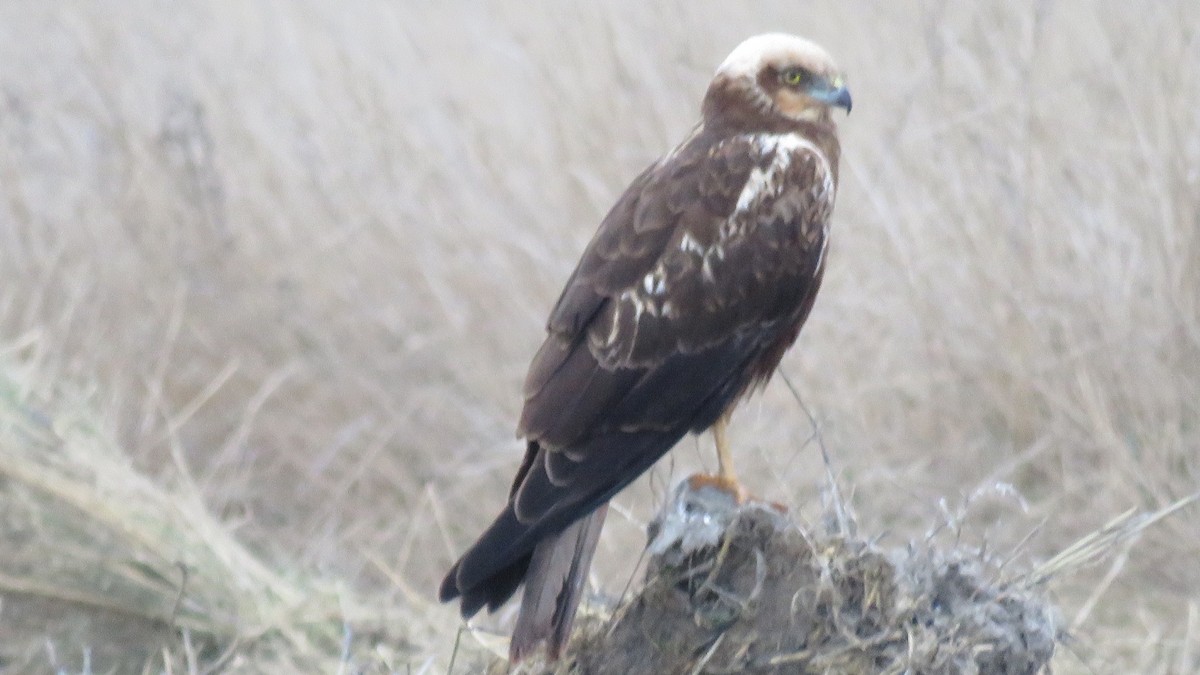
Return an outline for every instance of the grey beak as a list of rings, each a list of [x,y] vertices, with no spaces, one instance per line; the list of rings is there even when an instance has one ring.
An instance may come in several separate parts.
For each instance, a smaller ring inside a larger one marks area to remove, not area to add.
[[[848,115],[851,111],[852,107],[852,98],[849,90],[845,87],[840,87],[833,92],[833,98],[830,105],[832,105],[844,108]]]
[[[831,88],[823,91],[813,92],[811,96],[831,106],[844,108],[849,115],[852,107],[852,98],[848,88],[844,87]]]

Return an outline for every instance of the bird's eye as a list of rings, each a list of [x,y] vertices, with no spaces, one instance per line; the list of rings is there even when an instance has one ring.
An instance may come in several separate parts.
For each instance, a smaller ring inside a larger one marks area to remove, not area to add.
[[[808,72],[801,68],[789,68],[781,72],[781,79],[786,85],[793,86],[799,86],[808,82],[810,76]]]

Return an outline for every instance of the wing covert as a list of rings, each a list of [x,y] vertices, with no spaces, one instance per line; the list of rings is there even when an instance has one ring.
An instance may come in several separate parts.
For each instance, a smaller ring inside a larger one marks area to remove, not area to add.
[[[648,386],[662,382],[653,373],[676,357],[708,351],[726,343],[750,354],[787,322],[819,282],[826,222],[832,206],[833,180],[829,164],[812,145],[795,135],[740,135],[707,142],[703,134],[638,177],[603,221],[554,308],[547,326],[549,335],[531,364],[525,387],[526,402],[518,432],[552,447],[564,447],[593,430],[626,398],[644,398]],[[671,426],[680,420],[658,420],[655,424]]]
[[[740,330],[788,318],[818,277],[834,190],[829,164],[812,146],[802,141],[771,143],[744,136],[716,145],[707,161],[698,163],[690,179],[670,183],[667,201],[674,219],[670,234],[653,261],[643,261],[640,276],[627,273],[616,283],[594,285],[604,298],[586,329],[588,348],[605,369],[649,367],[675,353],[692,353],[715,345]]]

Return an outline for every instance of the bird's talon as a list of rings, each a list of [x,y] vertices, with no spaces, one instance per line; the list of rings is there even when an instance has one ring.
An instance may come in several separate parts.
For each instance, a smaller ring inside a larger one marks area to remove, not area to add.
[[[689,486],[695,492],[707,487],[715,489],[730,495],[737,505],[742,505],[751,500],[752,497],[742,484],[734,478],[720,475],[704,474],[694,474],[688,478]]]

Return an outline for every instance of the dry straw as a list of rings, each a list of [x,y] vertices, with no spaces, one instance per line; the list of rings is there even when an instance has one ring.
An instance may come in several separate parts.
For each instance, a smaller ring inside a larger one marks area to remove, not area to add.
[[[681,672],[945,672],[1040,672],[1066,631],[1046,598],[1047,585],[1132,546],[1143,530],[1198,499],[1196,494],[1151,514],[1128,511],[1035,568],[1003,578],[1006,564],[977,549],[936,547],[932,540],[890,552],[857,535],[848,507],[840,502],[824,531],[812,532],[762,505],[736,506],[681,488],[652,526],[646,583],[617,608],[590,612],[567,659],[558,665],[526,664],[523,672],[599,672],[647,666]],[[370,605],[332,581],[278,573],[244,545],[207,509],[174,445],[175,475],[169,487],[142,474],[96,422],[86,402],[58,394],[45,400],[34,393],[32,368],[0,368],[0,537],[9,544],[0,552],[0,592],[141,628],[142,667],[211,673],[233,665],[242,672],[389,672],[405,666],[408,643],[432,640],[396,618],[429,608]],[[1116,567],[1096,589],[1091,606],[1120,569]],[[479,666],[478,653],[462,657],[463,667]],[[962,518],[947,514],[949,530]]]
[[[337,672],[351,665],[385,665],[389,653],[381,649],[365,655],[354,653],[366,643],[400,647],[402,642],[382,635],[389,612],[362,602],[335,582],[279,573],[236,539],[229,527],[208,511],[175,448],[175,478],[169,486],[143,475],[97,425],[84,401],[35,401],[27,382],[32,371],[0,367],[0,539],[7,543],[0,552],[0,593],[131,625],[143,632],[136,644],[114,647],[155,654],[144,665],[208,673],[237,662],[241,670]],[[70,645],[86,649],[113,645]],[[34,643],[48,638],[31,635]]]

